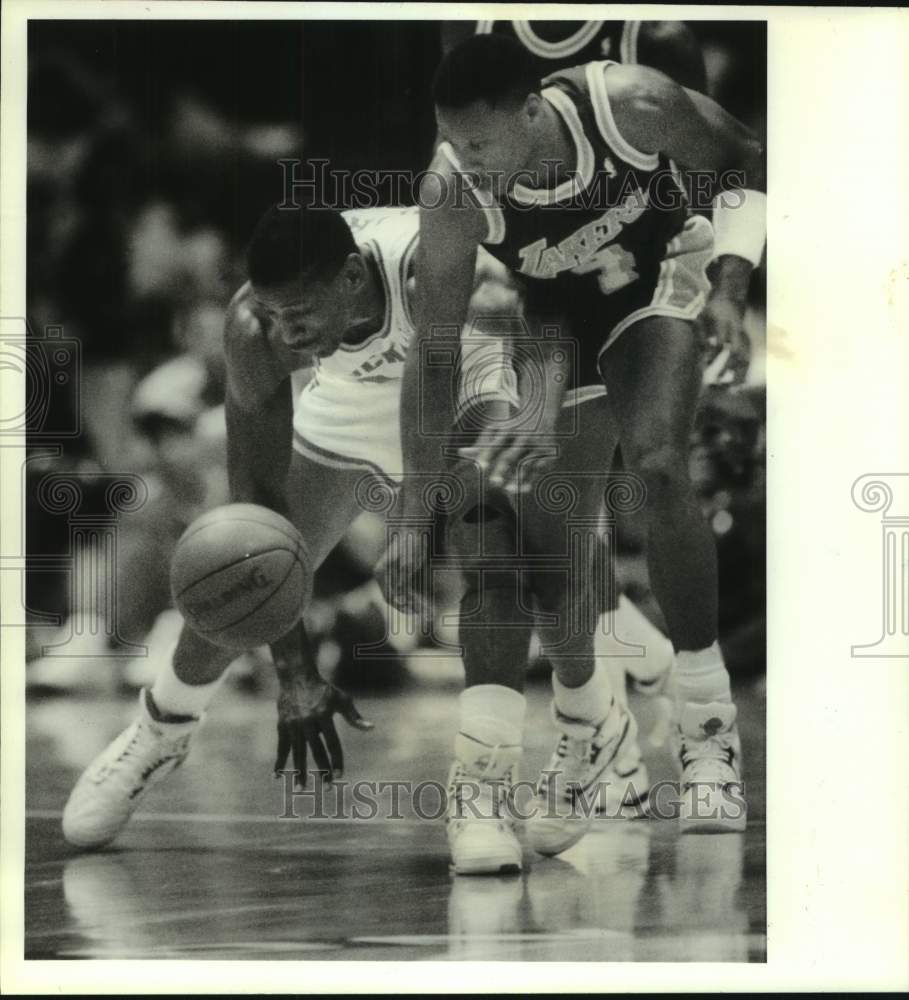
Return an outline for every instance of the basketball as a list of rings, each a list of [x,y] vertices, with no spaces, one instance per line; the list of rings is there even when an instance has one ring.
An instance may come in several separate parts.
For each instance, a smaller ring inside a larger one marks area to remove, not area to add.
[[[175,605],[195,632],[219,646],[240,652],[281,639],[298,620],[312,595],[313,573],[303,537],[290,521],[268,508],[251,504],[228,504],[208,512],[192,523],[178,541],[171,565],[171,591]]]

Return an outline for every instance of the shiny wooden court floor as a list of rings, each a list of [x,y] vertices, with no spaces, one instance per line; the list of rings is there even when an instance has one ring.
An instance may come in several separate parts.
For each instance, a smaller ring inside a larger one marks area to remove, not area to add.
[[[400,818],[335,818],[337,798],[324,806],[325,818],[313,818],[311,800],[296,801],[292,810],[304,818],[279,818],[287,809],[282,782],[272,779],[274,712],[271,697],[243,695],[223,689],[186,765],[152,794],[116,844],[102,853],[80,854],[62,843],[59,813],[79,770],[133,715],[130,700],[57,698],[30,702],[28,718],[28,802],[26,868],[26,958],[75,958],[594,961],[764,961],[766,957],[763,699],[746,688],[737,693],[747,768],[749,827],[745,834],[679,836],[672,820],[603,821],[578,845],[554,860],[527,852],[522,876],[479,878],[449,876],[444,824],[416,816],[406,796],[400,799]],[[456,689],[431,689],[419,683],[399,692],[357,697],[358,707],[378,725],[372,734],[344,730],[348,779],[444,781],[454,729]],[[525,774],[534,775],[552,747],[545,686],[530,688]],[[673,778],[666,751],[644,745],[654,780]],[[653,701],[631,699],[645,734],[654,718]],[[430,788],[422,808],[431,813],[436,805]]]

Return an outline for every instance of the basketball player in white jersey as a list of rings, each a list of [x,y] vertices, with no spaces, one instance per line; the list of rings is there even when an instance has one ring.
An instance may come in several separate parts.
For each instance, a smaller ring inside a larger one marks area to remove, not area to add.
[[[399,425],[400,381],[413,326],[410,307],[413,290],[412,264],[418,236],[418,209],[371,209],[346,212],[271,209],[259,223],[248,253],[249,281],[234,295],[226,315],[228,470],[233,501],[262,503],[289,516],[303,534],[314,568],[319,566],[363,508],[363,499],[376,487],[395,489],[403,469]],[[234,655],[212,644],[184,627],[174,652],[149,690],[141,691],[138,717],[85,771],[70,796],[63,815],[64,836],[74,845],[97,848],[117,836],[147,792],[183,762],[205,711]],[[345,693],[320,679],[301,624],[271,649],[280,682],[278,771],[292,752],[295,768],[305,774],[308,748],[318,769],[330,779],[342,775],[343,755],[333,716],[338,712],[354,727],[369,728]],[[462,367],[462,384],[470,387],[470,404],[512,406],[516,402],[512,371],[481,350]],[[469,872],[520,860],[477,857],[474,853],[454,870]],[[495,662],[488,665],[490,679],[497,680]],[[483,370],[472,379],[471,364]]]

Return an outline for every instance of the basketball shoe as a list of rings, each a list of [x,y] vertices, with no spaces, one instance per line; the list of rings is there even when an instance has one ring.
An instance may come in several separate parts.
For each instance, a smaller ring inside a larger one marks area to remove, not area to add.
[[[633,716],[622,703],[614,698],[606,717],[597,723],[570,718],[560,713],[553,701],[552,710],[560,735],[554,752],[538,783],[532,816],[527,827],[529,842],[538,853],[551,856],[565,851],[585,835],[598,812],[611,816],[616,796],[624,798],[631,793],[620,783],[611,790],[613,805],[609,803],[610,789],[619,774],[631,767],[631,774],[644,768],[637,743],[637,725]]]
[[[164,722],[155,718],[149,706],[149,691],[141,689],[138,716],[84,771],[71,793],[63,812],[62,825],[65,839],[73,845],[86,848],[104,846],[117,836],[147,793],[183,762],[188,753],[190,741],[202,719],[193,719],[183,722]]]
[[[716,702],[707,704],[685,703],[677,708],[677,719],[671,730],[671,749],[681,771],[679,824],[682,833],[742,832],[746,828],[747,812],[741,775],[741,747],[736,721],[736,706],[730,703]]]
[[[520,873],[522,866],[522,848],[517,836],[513,815],[509,814],[509,805],[521,752],[521,746],[487,744],[459,733],[456,758],[449,772],[447,830],[452,872],[458,875],[501,874]]]

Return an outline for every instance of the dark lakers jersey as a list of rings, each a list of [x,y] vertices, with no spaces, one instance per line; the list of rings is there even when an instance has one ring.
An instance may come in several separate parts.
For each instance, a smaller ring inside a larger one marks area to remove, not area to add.
[[[513,21],[477,21],[476,34],[496,33],[515,38],[536,58],[540,74],[544,76],[559,70],[594,61],[606,59],[631,64],[637,63],[637,39],[641,21],[536,21],[517,20]]]
[[[557,73],[544,80],[543,96],[562,118],[576,146],[577,170],[557,187],[525,187],[517,183],[506,196],[496,199],[484,188],[474,187],[471,193],[484,210],[489,228],[484,247],[507,267],[532,282],[558,280],[609,295],[637,281],[655,282],[668,242],[680,232],[690,213],[674,165],[665,156],[635,150],[619,133],[610,108],[604,77],[613,62],[596,62]],[[442,144],[441,150],[459,170],[451,146]]]

